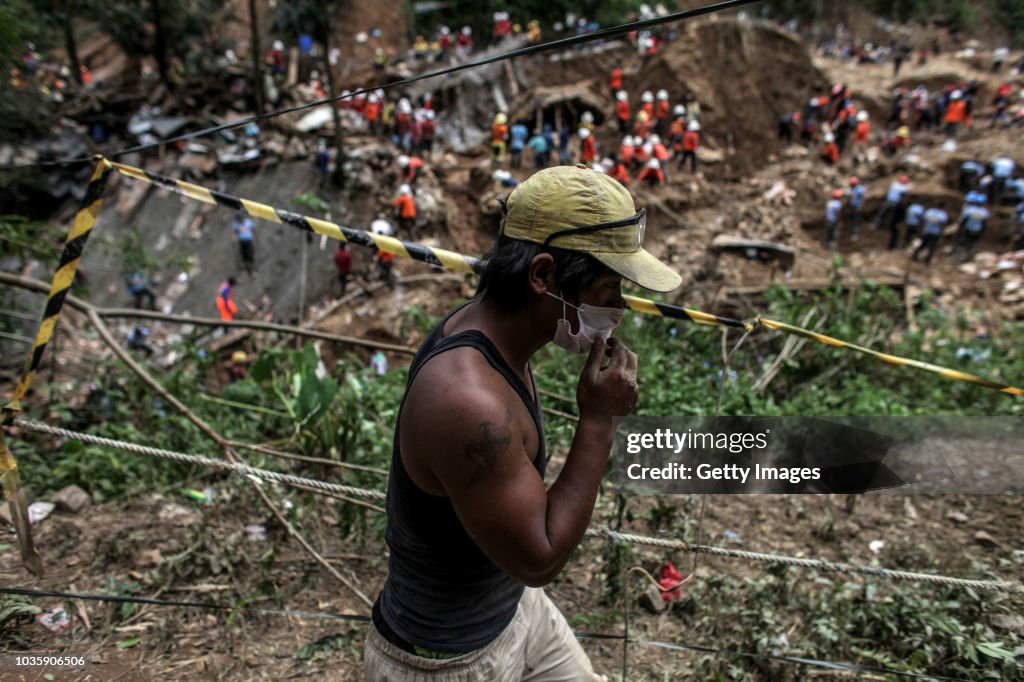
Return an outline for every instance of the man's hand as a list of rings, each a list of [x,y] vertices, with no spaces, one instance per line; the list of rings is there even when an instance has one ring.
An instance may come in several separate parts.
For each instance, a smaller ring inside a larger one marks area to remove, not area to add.
[[[577,399],[581,416],[585,415],[600,418],[628,415],[633,409],[638,399],[638,388],[636,380],[637,356],[620,340],[612,338],[606,342],[600,339],[594,342],[580,378],[577,391]],[[601,367],[606,354],[610,358],[606,367]]]

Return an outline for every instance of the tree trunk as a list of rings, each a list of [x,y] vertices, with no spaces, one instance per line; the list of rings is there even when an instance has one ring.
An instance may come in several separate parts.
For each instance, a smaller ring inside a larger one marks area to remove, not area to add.
[[[63,28],[65,43],[65,47],[68,57],[70,69],[75,82],[80,86],[83,84],[80,64],[77,53],[77,46],[74,34],[73,25],[73,18],[76,4],[76,0],[69,0],[66,5],[65,12],[63,18]]]
[[[159,76],[161,80],[171,91],[175,88],[168,77],[168,69],[165,37],[163,32],[162,19],[162,13],[160,0],[151,0],[151,6],[153,14],[154,30],[154,55],[157,62]]]
[[[333,175],[333,180],[338,187],[344,187],[345,181],[343,166],[343,147],[341,121],[337,103],[333,101],[336,94],[333,74],[329,59],[329,32],[328,20],[320,22],[318,38],[322,49],[325,81],[328,98],[331,100],[330,105],[333,119],[335,142],[335,171]]]
[[[256,4],[255,0],[249,0],[248,4],[250,16],[251,28],[251,46],[250,50],[253,63],[253,71],[252,76],[254,91],[256,111],[257,116],[264,114],[264,95],[261,64],[262,56],[260,45]]]

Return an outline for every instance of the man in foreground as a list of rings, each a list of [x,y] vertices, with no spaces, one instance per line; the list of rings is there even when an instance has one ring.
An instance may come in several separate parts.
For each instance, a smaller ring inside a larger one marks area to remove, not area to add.
[[[636,210],[628,192],[612,178],[584,167],[557,167],[537,172],[510,194],[499,240],[487,257],[476,298],[450,312],[423,343],[410,367],[408,385],[398,416],[387,499],[389,576],[373,610],[373,622],[364,653],[369,680],[445,679],[458,680],[599,680],[563,616],[540,588],[559,574],[586,531],[613,439],[612,417],[628,415],[637,402],[636,357],[618,340],[608,338],[624,313],[621,284],[623,277],[655,291],[669,292],[679,285],[681,277],[641,248],[646,214]],[[535,352],[551,341],[569,351],[588,355],[577,388],[580,421],[563,469],[550,489],[543,487],[546,462],[543,423],[529,362]]]

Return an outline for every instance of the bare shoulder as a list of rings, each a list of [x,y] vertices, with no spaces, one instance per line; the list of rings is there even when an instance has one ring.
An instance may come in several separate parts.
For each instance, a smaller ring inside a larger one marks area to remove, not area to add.
[[[472,486],[486,479],[513,475],[529,459],[525,452],[521,402],[506,381],[476,350],[467,347],[453,349],[435,357],[420,369],[408,393],[400,424],[400,443],[403,461],[413,480],[425,490],[436,495],[447,495],[452,485]]]

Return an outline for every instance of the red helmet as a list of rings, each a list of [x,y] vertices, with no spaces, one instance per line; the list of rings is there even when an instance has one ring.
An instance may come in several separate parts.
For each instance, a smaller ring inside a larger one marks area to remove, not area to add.
[[[837,189],[832,192],[832,198],[835,199],[841,199],[843,196],[843,191],[839,189]]]
[[[901,175],[899,178],[899,182],[903,184],[908,184],[910,181],[909,177],[905,175]]]
[[[856,186],[860,184],[860,179],[856,176],[852,176],[849,180],[850,187],[851,186]]]

